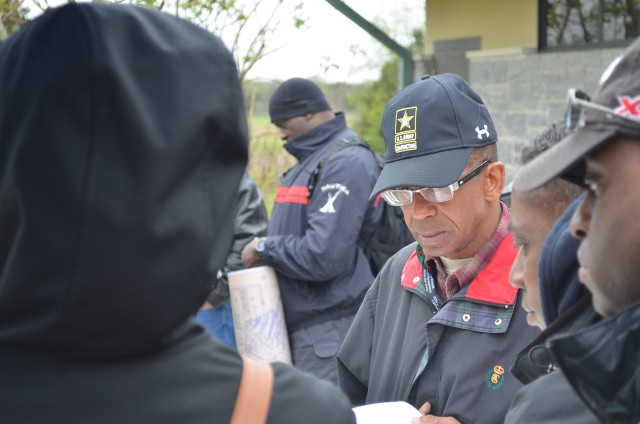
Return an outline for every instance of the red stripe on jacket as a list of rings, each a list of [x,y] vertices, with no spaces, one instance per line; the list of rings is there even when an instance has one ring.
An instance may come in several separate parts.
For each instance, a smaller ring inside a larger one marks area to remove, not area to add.
[[[294,186],[288,187],[280,186],[277,190],[274,201],[276,203],[293,203],[307,205],[309,204],[309,188],[305,186]]]

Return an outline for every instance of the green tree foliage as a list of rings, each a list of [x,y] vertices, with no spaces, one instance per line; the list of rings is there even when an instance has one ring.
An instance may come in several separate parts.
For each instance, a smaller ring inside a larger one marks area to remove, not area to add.
[[[384,140],[380,128],[382,117],[386,104],[398,90],[398,86],[400,75],[400,60],[395,58],[386,62],[382,65],[381,76],[377,81],[373,81],[362,84],[354,91],[347,95],[347,107],[352,110],[356,118],[350,121],[352,126],[370,145],[375,152],[384,153]],[[414,54],[419,54],[422,50],[424,42],[424,30],[420,28],[412,31],[411,35],[413,39],[409,48]]]
[[[370,144],[373,150],[382,153],[384,152],[384,142],[380,128],[381,121],[384,109],[390,98],[397,92],[398,86],[398,78],[399,60],[396,59],[388,62],[383,65],[380,80],[367,82],[362,84],[357,91],[353,92],[348,98],[348,103],[354,109],[354,113],[359,119],[355,120],[351,120],[351,125],[361,136],[365,140]]]
[[[0,41],[4,40],[9,36],[20,29],[25,24],[28,22],[28,18],[29,8],[24,5],[22,1],[18,0],[0,0]]]

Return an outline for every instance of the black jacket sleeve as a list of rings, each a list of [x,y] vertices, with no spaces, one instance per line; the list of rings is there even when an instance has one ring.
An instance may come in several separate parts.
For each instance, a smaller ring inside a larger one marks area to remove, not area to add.
[[[249,174],[246,171],[241,181],[239,189],[239,196],[238,207],[234,223],[234,234],[232,246],[223,269],[219,271],[217,280],[213,283],[213,287],[208,297],[208,301],[214,306],[218,306],[223,303],[229,300],[229,290],[228,286],[227,273],[231,271],[242,269],[241,252],[245,245],[257,236],[265,236],[267,231],[268,219],[267,213],[263,198],[256,184]]]

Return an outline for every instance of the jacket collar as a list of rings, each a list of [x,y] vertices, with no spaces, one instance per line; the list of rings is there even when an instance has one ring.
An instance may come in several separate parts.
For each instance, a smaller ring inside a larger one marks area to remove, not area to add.
[[[337,112],[335,118],[320,125],[293,139],[288,140],[284,145],[284,148],[299,161],[303,161],[312,154],[321,148],[339,132],[346,128],[346,120],[343,112]]]
[[[508,233],[498,247],[487,265],[470,284],[468,290],[463,294],[466,299],[499,305],[515,305],[518,289],[510,285],[508,279],[511,266],[518,252],[514,247],[512,234]],[[417,257],[417,253],[413,252],[405,264],[402,274],[401,283],[403,287],[415,291],[422,278],[422,265]]]

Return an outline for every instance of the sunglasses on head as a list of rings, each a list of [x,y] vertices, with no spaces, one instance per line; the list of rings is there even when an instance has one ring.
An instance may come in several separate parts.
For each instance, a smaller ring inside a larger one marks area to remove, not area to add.
[[[618,113],[614,109],[592,102],[590,96],[583,91],[575,88],[569,88],[567,96],[567,105],[565,115],[565,125],[568,130],[574,130],[584,127],[586,123],[585,114],[586,110],[594,111],[605,115],[605,119],[619,119],[632,124],[637,127],[640,127],[640,120]]]

